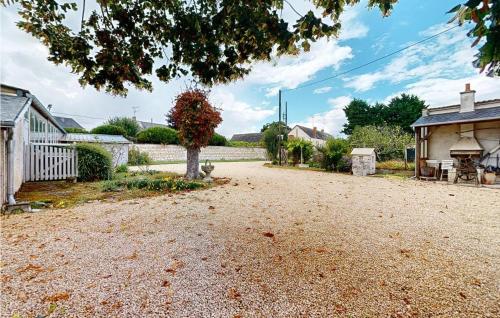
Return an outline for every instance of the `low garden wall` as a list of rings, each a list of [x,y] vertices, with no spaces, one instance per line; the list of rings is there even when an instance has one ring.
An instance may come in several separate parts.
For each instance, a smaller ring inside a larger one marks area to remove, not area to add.
[[[262,148],[239,147],[207,146],[209,147],[202,148],[200,154],[200,161],[209,160],[251,160],[255,159],[262,160],[267,160],[267,156],[266,149]],[[140,151],[148,153],[150,157],[153,161],[186,161],[186,150],[184,147],[176,145],[141,144],[135,144],[132,146]]]

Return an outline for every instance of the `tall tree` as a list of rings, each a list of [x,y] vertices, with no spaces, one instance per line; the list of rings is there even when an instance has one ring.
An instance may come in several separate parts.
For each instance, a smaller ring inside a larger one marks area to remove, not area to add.
[[[352,134],[354,128],[358,126],[377,125],[381,124],[383,120],[380,114],[383,105],[378,103],[373,107],[369,105],[366,101],[359,99],[353,99],[344,109],[347,121],[342,132],[348,135]]]
[[[422,115],[422,110],[426,108],[425,102],[414,95],[403,94],[400,96],[392,98],[388,105],[382,108],[382,112],[381,114],[384,122],[388,125],[393,126],[397,126],[401,127],[403,131],[409,133],[413,133],[413,129],[409,126],[418,119]]]
[[[182,93],[177,96],[174,107],[170,111],[169,116],[174,126],[178,129],[180,142],[187,150],[187,166],[186,177],[189,179],[194,179],[199,177],[199,153],[201,148],[207,146],[214,133],[215,128],[222,122],[221,113],[208,102],[207,92],[198,89],[193,89]]]
[[[281,18],[280,12],[284,5],[292,5],[286,0],[240,1],[216,0],[173,1],[157,0],[144,1],[122,0],[97,0],[95,9],[85,11],[85,0],[79,8],[76,2],[68,2],[61,0],[0,0],[3,5],[19,3],[20,28],[38,39],[49,48],[49,60],[57,64],[64,63],[80,76],[80,84],[106,90],[111,93],[125,95],[127,91],[126,84],[130,84],[140,89],[153,89],[149,76],[154,72],[161,81],[167,82],[176,77],[191,73],[198,82],[208,86],[218,83],[225,83],[242,77],[250,71],[252,62],[272,59],[272,55],[297,54],[302,50],[308,51],[312,42],[324,37],[337,36],[341,27],[340,16],[347,6],[356,4],[360,0],[311,0],[322,13],[319,17],[312,11],[304,12],[291,26]],[[498,0],[471,0],[452,9],[461,24],[467,20],[477,25],[469,35],[486,39],[478,54],[478,67],[489,69],[489,74],[499,74],[499,37],[500,5]],[[378,7],[384,16],[389,14],[397,0],[369,0],[368,7]],[[81,25],[75,29],[67,15],[74,15],[74,11],[81,14]]]

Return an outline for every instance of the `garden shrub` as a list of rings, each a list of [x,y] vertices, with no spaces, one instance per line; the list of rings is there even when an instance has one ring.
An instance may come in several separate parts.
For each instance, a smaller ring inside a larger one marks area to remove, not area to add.
[[[110,119],[105,123],[109,125],[117,126],[123,129],[125,132],[124,136],[128,138],[135,138],[140,129],[140,127],[136,120],[134,118],[122,117],[115,117]]]
[[[152,191],[167,191],[190,190],[197,189],[206,186],[203,183],[195,181],[191,181],[180,178],[173,178],[169,177],[163,178],[156,178],[136,177],[138,178],[127,179],[113,180],[103,183],[101,190],[107,192],[120,191],[126,188],[130,190],[133,189],[140,189]]]
[[[351,157],[347,156],[349,155],[345,155],[337,162],[336,169],[339,172],[350,172],[352,167],[352,162]]]
[[[349,138],[349,142],[352,148],[359,147],[363,148],[365,147],[374,148],[377,155],[377,159],[380,161],[385,161],[395,159],[404,159],[404,153],[406,146],[414,144],[414,139],[412,135],[403,131],[399,126],[383,126],[379,127],[371,126],[365,126],[363,127],[356,127]]]
[[[131,148],[129,151],[128,156],[128,164],[131,165],[148,165],[152,163],[152,161],[148,153],[139,151],[139,150],[135,148]]]
[[[153,127],[140,131],[137,135],[137,141],[141,143],[162,144],[175,144],[175,145],[179,144],[179,140],[178,133],[175,129],[164,127]]]
[[[214,133],[208,144],[208,145],[215,146],[226,146],[228,143],[227,139],[222,135],[215,133]]]
[[[117,173],[121,173],[128,172],[128,168],[127,164],[122,164],[118,165],[115,169],[116,174]]]
[[[302,150],[302,158],[304,163],[308,162],[312,156],[314,151],[314,147],[311,142],[300,138],[293,138],[288,141],[287,144],[288,155],[290,159],[292,159],[293,164],[299,163],[301,159],[301,148]]]
[[[125,136],[127,135],[125,130],[121,127],[113,125],[104,125],[98,126],[92,129],[90,133],[97,134],[119,135]]]
[[[321,167],[329,171],[335,170],[339,171],[339,164],[342,158],[348,154],[350,149],[348,141],[344,139],[340,138],[329,138],[326,143],[325,146],[318,149],[322,154],[322,158]],[[342,167],[344,167],[346,163],[342,163]]]
[[[85,181],[93,181],[111,179],[113,170],[112,155],[108,151],[101,146],[96,144],[81,143],[76,145],[76,148],[78,156],[78,179]]]

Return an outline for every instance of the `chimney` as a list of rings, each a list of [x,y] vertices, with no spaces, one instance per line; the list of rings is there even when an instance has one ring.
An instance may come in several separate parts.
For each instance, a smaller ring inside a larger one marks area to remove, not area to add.
[[[474,111],[475,107],[474,108],[475,102],[475,91],[471,89],[470,83],[465,84],[465,91],[460,93],[460,112],[467,112]]]
[[[317,136],[317,127],[313,127],[313,138],[316,138]]]

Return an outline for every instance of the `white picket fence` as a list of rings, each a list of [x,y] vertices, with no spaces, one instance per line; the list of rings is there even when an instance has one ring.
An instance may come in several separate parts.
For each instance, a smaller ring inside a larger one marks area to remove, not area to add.
[[[76,150],[72,144],[58,144],[32,143],[26,146],[25,157],[25,170],[24,177],[25,181],[59,180],[77,177],[78,171],[77,162],[78,164],[77,154]]]

